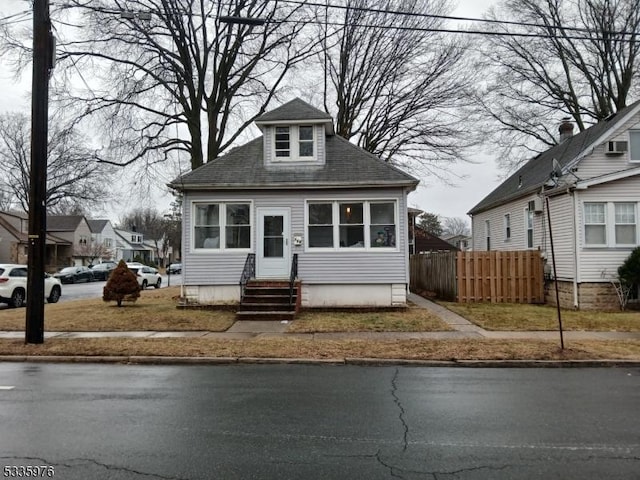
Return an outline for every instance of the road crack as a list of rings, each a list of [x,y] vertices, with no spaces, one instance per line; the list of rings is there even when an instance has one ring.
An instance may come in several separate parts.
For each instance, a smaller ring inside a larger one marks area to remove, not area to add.
[[[404,408],[397,393],[398,391],[398,384],[399,368],[396,368],[391,383],[392,388],[391,390],[391,394],[400,412],[399,415],[399,419],[403,427],[403,447],[402,451],[405,452],[408,448],[408,442],[409,428],[405,418],[406,413]]]

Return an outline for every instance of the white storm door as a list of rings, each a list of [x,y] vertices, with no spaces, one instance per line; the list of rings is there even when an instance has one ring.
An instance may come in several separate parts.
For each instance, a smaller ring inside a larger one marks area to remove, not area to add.
[[[257,213],[258,219],[256,273],[256,278],[288,278],[290,265],[290,243],[289,239],[290,209],[286,208],[258,208]]]

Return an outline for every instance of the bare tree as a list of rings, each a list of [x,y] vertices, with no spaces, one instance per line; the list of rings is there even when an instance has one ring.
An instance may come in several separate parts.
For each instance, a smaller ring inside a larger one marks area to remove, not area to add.
[[[282,85],[287,73],[310,54],[318,38],[303,36],[305,6],[289,2],[257,0],[232,0],[223,2],[210,0],[65,0],[52,11],[55,24],[62,19],[81,28],[60,28],[59,55],[54,92],[61,100],[60,108],[78,108],[78,115],[100,126],[108,141],[102,160],[123,166],[140,160],[150,163],[166,160],[177,152],[186,152],[193,169],[214,158],[236,141],[257,115],[263,113]],[[224,23],[224,17],[244,18],[264,20],[264,25]],[[79,81],[83,89],[76,88]]]
[[[339,135],[357,142],[362,147],[380,157],[397,165],[418,169],[427,174],[439,174],[454,162],[462,158],[465,147],[472,145],[474,141],[464,123],[461,110],[469,101],[467,89],[471,86],[472,71],[465,68],[465,42],[449,38],[432,30],[442,26],[443,20],[437,17],[448,12],[451,3],[447,0],[405,0],[394,2],[383,0],[345,0],[343,9],[326,13],[336,17],[338,42],[326,44],[326,68],[331,88],[328,97],[335,97],[335,107],[328,102],[324,107],[329,111],[336,110],[336,130]]]
[[[463,218],[457,217],[444,217],[442,221],[443,234],[449,236],[459,236],[457,235],[470,236],[470,229],[469,222]]]
[[[482,59],[477,68],[486,72],[486,88],[478,92],[477,101],[488,120],[485,126],[492,134],[492,143],[500,147],[500,164],[511,170],[536,153],[556,144],[558,140],[558,126],[562,117],[570,117],[580,131],[618,111],[640,93],[637,68],[640,49],[640,8],[638,0],[579,0],[562,2],[558,0],[504,0],[487,17],[491,19],[508,19],[519,24],[493,24],[495,32],[509,35],[491,36],[481,48]]]
[[[90,242],[86,243],[82,243],[76,247],[74,252],[74,256],[82,258],[88,260],[88,263],[91,265],[95,259],[100,258],[113,258],[113,251],[106,247],[102,243],[91,240]]]
[[[109,198],[109,168],[96,162],[96,155],[88,147],[84,139],[74,126],[66,126],[58,119],[50,122],[50,130],[48,146],[47,182],[46,203],[50,213],[68,213],[74,205],[82,204],[83,208],[99,205]],[[7,191],[24,211],[28,211],[29,201],[30,157],[30,118],[24,113],[9,113],[0,116],[0,175]]]

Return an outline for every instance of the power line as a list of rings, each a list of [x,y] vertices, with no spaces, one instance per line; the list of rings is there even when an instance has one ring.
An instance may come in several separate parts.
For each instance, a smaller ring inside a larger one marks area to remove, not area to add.
[[[584,27],[575,27],[555,25],[544,25],[533,23],[521,22],[493,19],[482,19],[478,18],[430,14],[397,10],[371,8],[369,7],[359,7],[340,5],[335,5],[328,3],[319,3],[311,1],[301,0],[281,0],[282,3],[286,3],[344,10],[348,10],[395,15],[402,16],[424,18],[431,18],[445,20],[467,21],[503,25],[509,25],[538,28],[560,30],[588,33],[597,33],[591,29]],[[637,32],[629,32],[621,31],[619,32],[611,31],[606,33],[616,35],[635,35]],[[504,35],[509,35],[510,33],[504,31]],[[527,36],[521,35],[511,34],[517,36]]]
[[[8,25],[22,22],[28,19],[30,16],[31,10],[25,10],[25,11],[14,13],[16,14],[11,14],[4,17],[0,17],[0,25]],[[25,17],[18,20],[14,20],[21,16]]]

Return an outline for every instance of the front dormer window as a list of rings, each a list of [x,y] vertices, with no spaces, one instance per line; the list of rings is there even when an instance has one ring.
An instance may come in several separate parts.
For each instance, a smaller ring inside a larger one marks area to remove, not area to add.
[[[315,150],[314,127],[311,125],[302,125],[298,126],[275,126],[274,156],[276,161],[306,161],[314,159]]]

